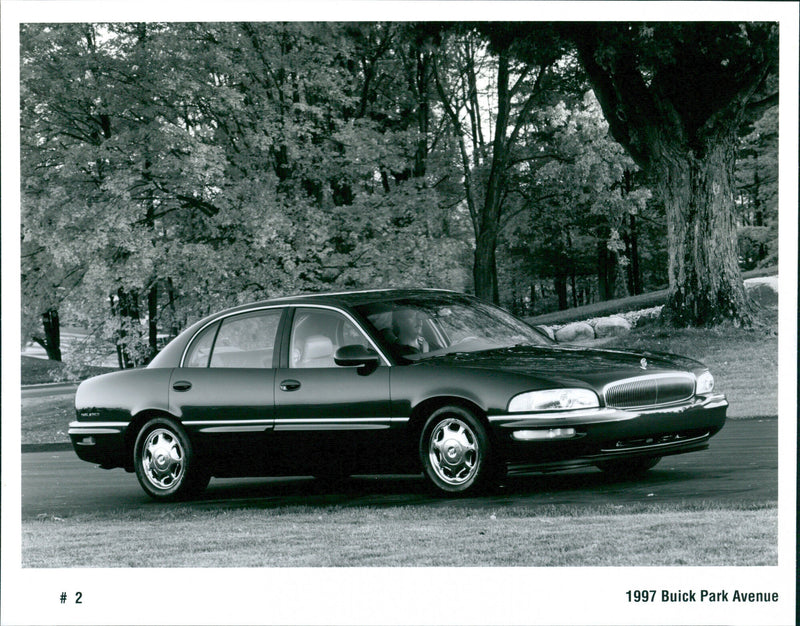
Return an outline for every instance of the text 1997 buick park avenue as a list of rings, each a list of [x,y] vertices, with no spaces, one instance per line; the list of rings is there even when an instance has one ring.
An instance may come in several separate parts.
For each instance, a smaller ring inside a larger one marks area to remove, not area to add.
[[[652,468],[662,456],[702,450],[725,423],[726,397],[714,392],[714,378],[702,364],[683,357],[557,346],[545,335],[502,310],[467,295],[437,290],[375,290],[277,299],[227,309],[193,324],[167,345],[146,368],[111,373],[82,382],[76,394],[76,418],[68,432],[78,457],[106,468],[122,467],[136,474],[146,493],[159,500],[180,499],[205,489],[211,477],[305,475],[336,477],[359,473],[423,473],[440,493],[470,494],[499,480],[508,471],[549,471],[592,465],[611,473],[634,474]]]

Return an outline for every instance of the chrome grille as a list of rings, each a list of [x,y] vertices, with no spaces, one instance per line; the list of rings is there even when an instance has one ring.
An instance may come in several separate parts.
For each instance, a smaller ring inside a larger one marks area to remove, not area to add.
[[[606,406],[616,408],[626,408],[643,407],[676,403],[691,398],[694,393],[695,385],[695,377],[690,374],[659,374],[639,377],[609,384],[604,388],[604,397]]]

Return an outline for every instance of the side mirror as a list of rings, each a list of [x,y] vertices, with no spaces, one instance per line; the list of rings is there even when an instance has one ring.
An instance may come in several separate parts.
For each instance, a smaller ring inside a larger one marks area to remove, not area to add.
[[[361,345],[356,344],[343,346],[337,349],[334,354],[334,362],[339,366],[358,366],[362,368],[358,373],[368,373],[375,369],[379,364],[380,360],[378,353],[374,350]]]

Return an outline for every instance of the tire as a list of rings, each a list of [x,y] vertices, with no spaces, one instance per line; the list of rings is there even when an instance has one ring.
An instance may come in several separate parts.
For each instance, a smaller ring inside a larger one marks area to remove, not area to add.
[[[210,479],[210,472],[197,466],[197,459],[190,441],[182,427],[172,419],[159,417],[147,422],[137,436],[134,448],[134,466],[139,483],[149,496],[158,501],[172,501],[179,500],[198,493],[205,489]]]
[[[429,482],[440,494],[453,495],[473,494],[489,486],[496,473],[494,470],[495,464],[491,442],[482,423],[471,411],[459,406],[445,406],[435,411],[427,420],[422,430],[419,443],[419,454],[424,473]]]
[[[608,474],[615,477],[622,478],[635,477],[643,474],[656,465],[661,459],[661,457],[640,457],[631,459],[623,459],[598,463],[596,465],[599,469]]]

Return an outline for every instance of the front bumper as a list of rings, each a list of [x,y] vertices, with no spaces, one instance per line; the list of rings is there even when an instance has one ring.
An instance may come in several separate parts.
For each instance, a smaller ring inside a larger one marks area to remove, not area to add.
[[[703,449],[708,446],[708,440],[722,428],[726,419],[727,401],[722,393],[695,397],[692,401],[669,406],[628,409],[600,408],[596,409],[530,414],[509,414],[493,415],[488,418],[506,459],[513,465],[521,463],[543,469],[563,469],[594,464],[603,461],[626,457],[647,456],[664,456]]]

